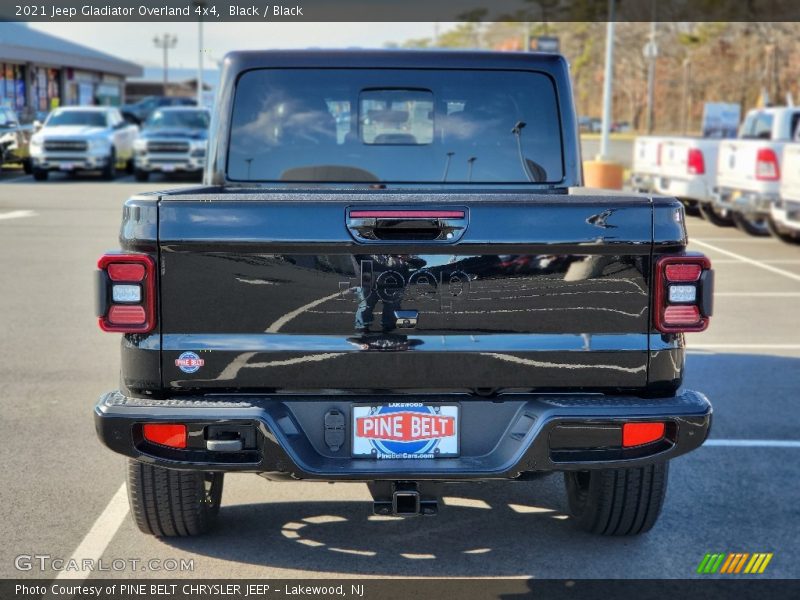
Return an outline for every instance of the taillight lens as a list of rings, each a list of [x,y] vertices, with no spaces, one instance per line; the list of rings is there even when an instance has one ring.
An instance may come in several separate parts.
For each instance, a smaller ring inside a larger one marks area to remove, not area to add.
[[[654,308],[653,321],[655,329],[665,333],[704,331],[707,327],[713,310],[713,273],[709,259],[702,255],[663,256],[656,262],[654,277]]]
[[[148,254],[107,254],[98,259],[98,291],[97,296],[99,325],[105,332],[146,333],[154,329],[156,324],[155,305],[155,263]]]
[[[687,169],[689,174],[697,175],[701,175],[705,173],[704,157],[702,151],[696,148],[692,148],[688,150],[687,163]]]
[[[757,151],[756,170],[756,179],[763,181],[776,181],[780,179],[780,169],[777,155],[771,148],[762,148]]]

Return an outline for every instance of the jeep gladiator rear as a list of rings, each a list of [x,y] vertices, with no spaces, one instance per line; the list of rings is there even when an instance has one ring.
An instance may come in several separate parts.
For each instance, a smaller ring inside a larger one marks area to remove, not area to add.
[[[684,332],[705,330],[712,312],[713,273],[705,256],[688,253],[682,206],[676,199],[583,190],[577,129],[566,61],[557,55],[462,52],[361,51],[236,52],[226,57],[212,126],[204,187],[134,196],[124,206],[120,249],[99,259],[97,312],[102,329],[123,333],[120,389],[101,396],[94,413],[98,436],[110,449],[129,457],[128,488],[132,512],[141,531],[164,537],[206,532],[217,515],[225,472],[252,472],[274,480],[360,481],[369,484],[376,514],[435,514],[441,482],[495,479],[518,481],[557,471],[564,472],[570,509],[580,527],[596,533],[625,536],[649,530],[659,514],[666,486],[668,460],[701,446],[710,428],[711,405],[701,393],[683,388]]]

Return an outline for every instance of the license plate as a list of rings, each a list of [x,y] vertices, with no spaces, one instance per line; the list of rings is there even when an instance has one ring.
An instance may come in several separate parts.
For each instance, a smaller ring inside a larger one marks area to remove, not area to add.
[[[161,169],[165,172],[171,172],[175,171],[175,165],[171,164],[163,164]]]
[[[459,456],[459,406],[454,404],[390,403],[381,405],[354,405],[352,411],[352,453],[354,457],[386,459],[429,459]]]
[[[74,168],[74,164],[72,163],[60,163],[59,168],[61,170],[67,171],[75,169]]]

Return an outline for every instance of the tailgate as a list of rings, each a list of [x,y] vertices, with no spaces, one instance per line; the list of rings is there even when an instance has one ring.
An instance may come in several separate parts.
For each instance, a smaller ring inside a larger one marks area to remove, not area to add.
[[[773,147],[774,143],[756,140],[728,140],[720,142],[718,157],[717,183],[719,187],[735,189],[755,189],[764,184],[756,180],[756,160],[759,149]]]
[[[796,202],[800,201],[800,144],[796,143],[785,144],[782,158],[781,185],[780,191],[781,197],[785,200],[790,200]]]
[[[657,174],[660,170],[659,158],[660,146],[662,142],[662,138],[652,137],[637,137],[634,142],[633,163],[633,172],[640,174]]]
[[[646,385],[649,323],[649,268],[652,245],[652,207],[646,198],[534,196],[502,203],[470,195],[444,195],[445,203],[421,202],[414,195],[372,196],[380,202],[366,203],[363,195],[300,196],[293,202],[272,200],[269,194],[230,194],[212,200],[190,194],[162,197],[159,213],[162,362],[164,385],[175,390],[216,389],[220,390],[419,389],[431,390],[640,388]]]

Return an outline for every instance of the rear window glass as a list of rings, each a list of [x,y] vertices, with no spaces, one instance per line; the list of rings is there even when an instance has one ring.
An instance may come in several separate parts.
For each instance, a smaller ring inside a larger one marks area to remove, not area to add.
[[[772,138],[773,116],[767,113],[753,113],[747,117],[743,125],[741,136],[744,139],[763,139],[768,140]]]
[[[541,73],[521,71],[362,69],[336,69],[316,70],[265,69],[246,72],[240,77],[235,94],[227,167],[228,178],[237,181],[257,181],[371,183],[557,183],[563,179],[562,147],[556,94],[551,78]]]

